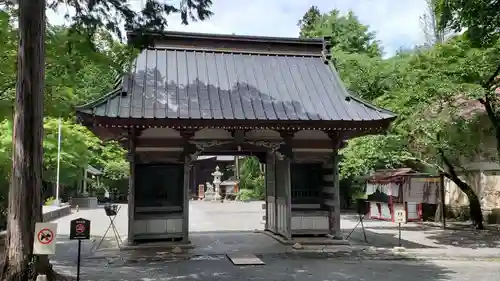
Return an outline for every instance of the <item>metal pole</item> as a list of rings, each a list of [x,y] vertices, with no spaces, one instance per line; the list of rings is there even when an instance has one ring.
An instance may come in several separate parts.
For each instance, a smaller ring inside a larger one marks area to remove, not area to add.
[[[401,223],[398,223],[398,227],[399,237],[398,241],[399,243],[399,247],[401,247]]]
[[[76,280],[79,281],[80,281],[80,270],[81,254],[81,239],[78,239],[78,245],[77,262],[77,275]]]
[[[56,180],[56,195],[55,204],[58,205],[59,205],[59,199],[60,179],[60,167],[61,141],[62,127],[62,123],[61,118],[59,118],[58,123],[58,144],[57,161]]]

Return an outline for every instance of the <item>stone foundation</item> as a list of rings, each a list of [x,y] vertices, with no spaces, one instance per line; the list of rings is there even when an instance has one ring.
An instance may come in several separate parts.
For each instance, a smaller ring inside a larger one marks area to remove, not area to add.
[[[77,206],[79,206],[79,208],[97,208],[98,206],[98,201],[97,197],[74,197],[70,199],[70,205],[74,208]]]

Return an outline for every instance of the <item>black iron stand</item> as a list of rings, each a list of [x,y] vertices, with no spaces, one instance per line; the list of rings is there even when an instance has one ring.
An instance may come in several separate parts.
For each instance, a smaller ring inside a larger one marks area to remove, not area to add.
[[[115,239],[119,248],[121,247],[122,241],[118,231],[114,222],[118,214],[121,207],[117,206],[118,205],[113,205],[111,206],[105,206],[106,215],[107,215],[110,221],[110,223],[101,240],[95,250],[98,250],[105,238],[110,229],[112,230],[115,237]]]
[[[360,224],[361,225],[364,237],[364,241],[367,243],[368,243],[365,229],[363,224],[363,220],[365,216],[365,215],[358,214],[359,218],[359,220],[357,224],[356,225],[347,236],[346,239],[350,239],[349,238],[352,234],[357,228]]]

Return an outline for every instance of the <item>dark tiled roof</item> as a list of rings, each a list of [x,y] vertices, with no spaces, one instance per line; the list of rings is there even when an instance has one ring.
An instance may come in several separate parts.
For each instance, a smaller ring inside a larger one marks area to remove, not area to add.
[[[321,53],[302,55],[297,53],[289,54],[285,52],[254,52],[208,49],[176,46],[172,48],[163,48],[147,49],[141,52],[136,61],[132,72],[125,76],[122,87],[96,101],[79,108],[80,112],[98,116],[128,118],[183,119],[281,120],[312,120],[335,121],[348,120],[361,121],[391,119],[395,117],[393,113],[366,103],[350,95],[342,83],[336,70],[330,65],[326,63]]]

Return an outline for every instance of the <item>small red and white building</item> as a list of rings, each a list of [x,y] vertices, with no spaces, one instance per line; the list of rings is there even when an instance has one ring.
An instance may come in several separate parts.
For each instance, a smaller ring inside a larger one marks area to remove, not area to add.
[[[428,174],[418,173],[409,168],[399,168],[401,169],[380,170],[371,175],[366,182],[366,191],[368,210],[368,218],[381,220],[394,221],[395,205],[400,204],[404,204],[408,221],[422,221],[423,209],[423,204],[438,204],[440,200],[440,194],[441,180],[439,176],[432,176]]]

